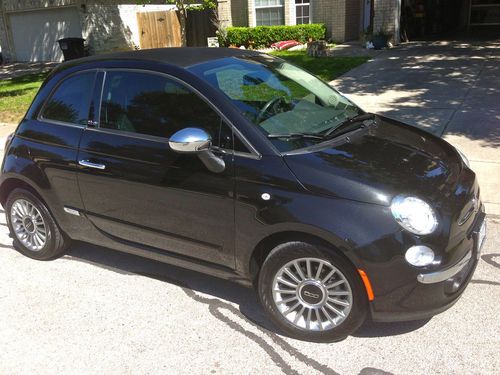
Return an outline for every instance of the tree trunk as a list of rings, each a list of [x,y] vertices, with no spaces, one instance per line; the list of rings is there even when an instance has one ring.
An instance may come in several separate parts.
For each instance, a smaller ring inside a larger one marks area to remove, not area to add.
[[[187,12],[185,8],[181,8],[183,9],[179,9],[179,18],[181,30],[181,44],[184,48],[187,44],[186,31],[187,15]]]

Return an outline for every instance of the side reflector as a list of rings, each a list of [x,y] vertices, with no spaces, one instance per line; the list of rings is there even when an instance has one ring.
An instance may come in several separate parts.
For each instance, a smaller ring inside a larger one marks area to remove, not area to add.
[[[358,269],[358,271],[364,284],[367,294],[369,301],[373,301],[374,299],[374,295],[370,280],[364,270]]]

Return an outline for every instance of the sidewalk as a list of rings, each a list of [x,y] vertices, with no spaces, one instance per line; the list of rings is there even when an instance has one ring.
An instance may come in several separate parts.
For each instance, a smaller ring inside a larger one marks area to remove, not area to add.
[[[481,187],[482,198],[486,205],[487,213],[491,216],[500,217],[500,195],[496,192],[500,184],[500,40],[485,42],[450,42],[410,43],[383,52],[364,64],[333,81],[332,84],[367,111],[379,113],[414,125],[444,138],[465,153],[470,160],[472,169],[477,173]]]

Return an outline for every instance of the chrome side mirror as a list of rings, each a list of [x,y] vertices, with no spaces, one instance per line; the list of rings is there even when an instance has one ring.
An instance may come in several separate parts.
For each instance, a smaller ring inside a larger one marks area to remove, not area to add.
[[[185,128],[178,131],[170,137],[169,144],[170,148],[176,152],[183,153],[196,153],[205,150],[209,149],[211,145],[211,136],[202,129],[198,128]]]
[[[172,150],[178,153],[197,154],[200,159],[209,170],[215,173],[223,172],[225,168],[225,163],[223,159],[215,155],[211,150],[211,137],[207,132],[199,128],[185,128],[178,131],[169,138],[169,145]]]

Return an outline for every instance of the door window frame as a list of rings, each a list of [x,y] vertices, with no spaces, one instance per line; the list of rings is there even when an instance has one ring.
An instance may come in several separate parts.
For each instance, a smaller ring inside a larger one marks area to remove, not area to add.
[[[198,90],[186,82],[175,76],[162,72],[151,70],[132,68],[108,68],[104,69],[98,69],[105,74],[102,79],[98,104],[92,103],[97,97],[92,96],[92,100],[89,105],[89,109],[94,104],[94,114],[93,118],[89,118],[89,121],[93,121],[95,125],[91,126],[87,126],[88,129],[112,134],[118,134],[124,136],[149,140],[164,143],[169,143],[169,138],[138,133],[115,129],[101,128],[100,123],[101,109],[107,72],[126,72],[146,74],[161,76],[174,82],[185,88],[196,95],[201,99],[220,117],[221,121],[229,126],[232,131],[233,137],[238,137],[245,146],[250,152],[248,153],[234,150],[234,139],[233,141],[233,150],[224,149],[214,146],[213,148],[218,151],[244,157],[256,159],[261,159],[262,155],[257,150],[223,113],[204,95]],[[93,92],[96,91],[95,83]],[[95,77],[94,82],[98,81]]]
[[[100,69],[85,69],[70,74],[66,76],[61,79],[57,83],[51,90],[44,101],[43,104],[36,117],[37,121],[53,124],[78,128],[86,128],[90,119],[90,111],[92,104],[94,100],[93,94],[96,88],[97,78],[96,80],[99,70]],[[91,94],[88,101],[87,106],[87,119],[86,124],[79,124],[70,122],[60,121],[52,119],[46,118],[43,115],[47,105],[61,85],[65,83],[69,79],[82,74],[86,74],[89,73],[94,73],[94,78],[93,78]]]

